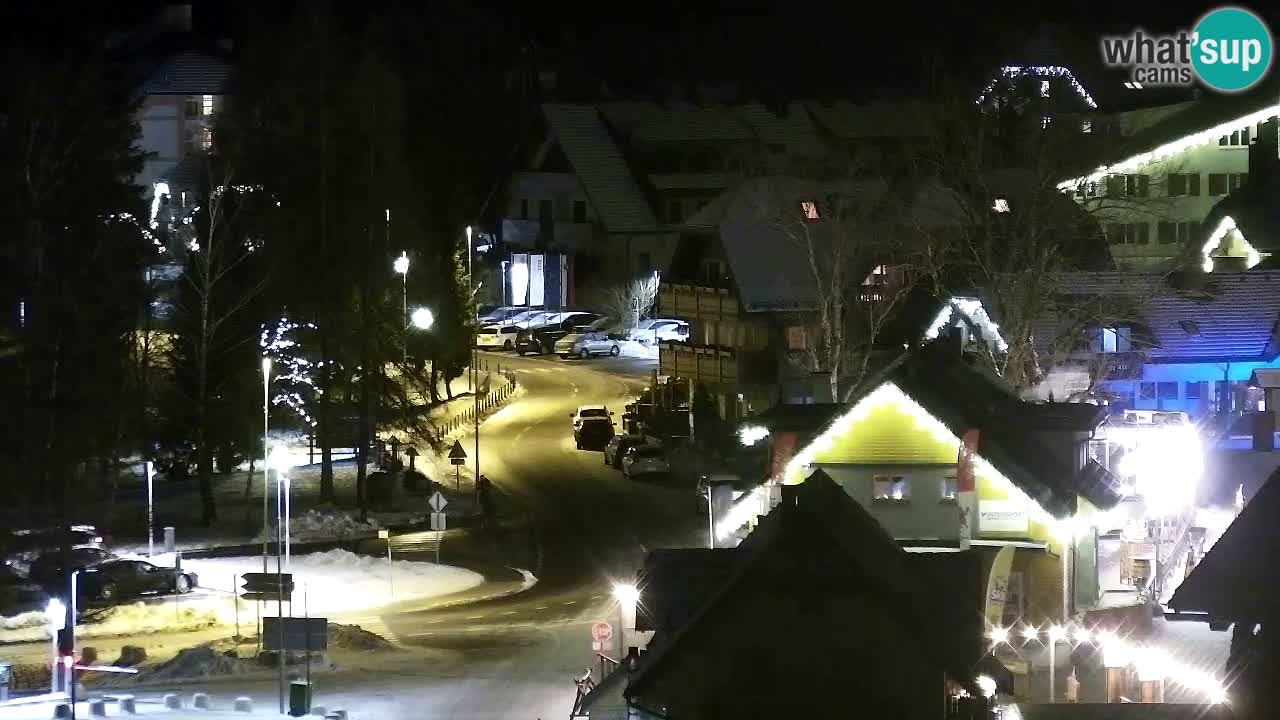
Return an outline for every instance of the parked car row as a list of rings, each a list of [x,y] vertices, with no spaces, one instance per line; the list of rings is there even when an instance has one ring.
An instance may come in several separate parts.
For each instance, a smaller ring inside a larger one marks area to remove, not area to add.
[[[604,405],[583,405],[571,414],[573,432],[577,449],[602,450],[605,465],[620,469],[625,477],[632,478],[648,475],[667,475],[670,470],[665,452],[656,438],[630,434],[616,434],[613,413]]]
[[[598,314],[586,311],[529,309],[514,307],[497,307],[480,316],[475,345],[481,349],[514,351],[520,354],[556,354],[563,358],[585,359],[597,355],[617,356],[621,354],[623,342],[628,340],[645,344],[688,341],[690,328],[686,321],[666,318],[644,320],[624,336],[608,333],[605,327],[607,320]]]
[[[93,526],[76,526],[70,532],[71,547],[67,556],[63,556],[61,545],[64,533],[60,531],[19,531],[6,537],[6,553],[0,569],[0,615],[12,615],[22,612],[43,610],[53,596],[66,597],[68,570],[75,571],[78,601],[84,605],[108,605],[152,594],[186,593],[198,586],[198,577],[193,573],[156,565],[145,561],[120,558],[100,545],[102,539]]]

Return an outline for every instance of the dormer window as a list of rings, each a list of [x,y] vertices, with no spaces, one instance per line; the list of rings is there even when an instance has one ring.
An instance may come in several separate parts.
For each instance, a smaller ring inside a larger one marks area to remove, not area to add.
[[[800,207],[803,217],[807,220],[816,220],[820,219],[820,214],[816,201],[807,200],[802,202],[801,200]]]
[[[997,213],[1006,213],[1010,212],[1010,206],[1007,198],[999,197],[1000,198],[995,198],[992,206],[992,210]]]
[[[1106,353],[1117,353],[1130,352],[1132,348],[1131,331],[1129,327],[1112,327],[1100,327],[1093,339],[1092,348],[1093,352]]]

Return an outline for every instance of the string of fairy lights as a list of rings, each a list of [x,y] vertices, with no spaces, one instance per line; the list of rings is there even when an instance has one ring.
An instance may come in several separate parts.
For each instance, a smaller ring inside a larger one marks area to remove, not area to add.
[[[263,325],[259,342],[263,355],[272,359],[273,367],[280,369],[272,378],[281,390],[272,397],[272,405],[283,405],[291,409],[307,426],[316,427],[318,423],[308,410],[309,399],[323,394],[323,389],[314,382],[311,372],[321,367],[322,363],[312,361],[299,352],[299,342],[295,339],[298,332],[317,329],[314,323],[300,323],[282,316],[274,325]]]

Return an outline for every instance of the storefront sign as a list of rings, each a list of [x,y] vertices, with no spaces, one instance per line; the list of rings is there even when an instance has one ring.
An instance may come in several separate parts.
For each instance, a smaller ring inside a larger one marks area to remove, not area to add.
[[[982,500],[979,504],[979,520],[978,531],[984,533],[992,532],[1001,533],[1027,533],[1029,526],[1029,514],[1024,503],[1017,500]]]

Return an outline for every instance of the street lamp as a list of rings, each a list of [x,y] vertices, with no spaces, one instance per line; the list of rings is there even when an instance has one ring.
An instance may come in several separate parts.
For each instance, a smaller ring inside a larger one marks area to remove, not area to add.
[[[276,471],[278,504],[277,511],[278,530],[281,534],[286,568],[290,565],[290,540],[289,525],[290,517],[289,500],[289,482],[288,471],[292,465],[288,451],[281,445],[276,445],[268,458],[268,467]],[[283,516],[281,516],[280,498],[283,498]]]
[[[626,623],[629,612],[633,627],[639,595],[639,591],[634,584],[620,583],[614,583],[612,592],[619,605],[619,663],[625,662],[626,652]]]
[[[434,325],[434,315],[428,308],[420,307],[414,310],[411,315],[411,326],[420,330],[428,330]]]
[[[401,274],[402,278],[402,301],[406,326],[408,322],[407,295],[407,275],[409,268],[410,262],[406,251],[402,251],[401,255],[393,261],[393,268],[395,272]]]
[[[58,693],[58,666],[59,662],[58,651],[58,634],[66,625],[66,606],[56,597],[50,599],[45,610],[45,614],[51,639],[51,684],[50,693]]]
[[[262,530],[263,542],[263,573],[268,572],[268,519],[269,507],[268,503],[269,489],[269,470],[270,466],[268,438],[269,430],[269,408],[270,380],[272,361],[270,357],[263,357],[261,363],[263,382],[263,443],[263,472],[264,476],[263,505],[263,526]]]

